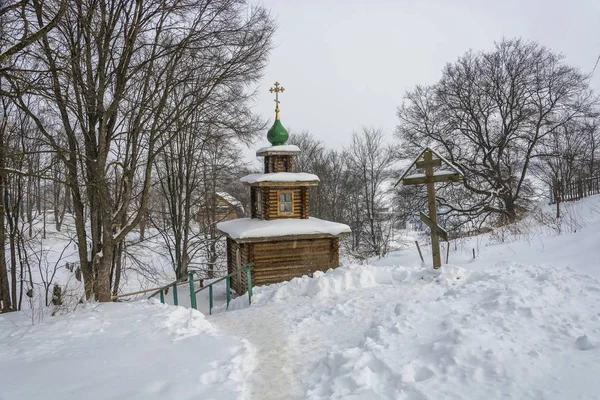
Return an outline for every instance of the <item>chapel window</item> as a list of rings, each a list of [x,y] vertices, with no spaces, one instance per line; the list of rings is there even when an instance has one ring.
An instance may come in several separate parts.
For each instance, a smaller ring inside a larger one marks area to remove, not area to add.
[[[279,214],[291,214],[292,212],[292,192],[280,192],[279,195]]]

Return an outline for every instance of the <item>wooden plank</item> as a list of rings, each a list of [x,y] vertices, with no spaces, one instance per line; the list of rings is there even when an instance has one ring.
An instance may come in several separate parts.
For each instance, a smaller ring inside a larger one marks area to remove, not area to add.
[[[301,241],[297,241],[294,244],[291,240],[286,242],[277,242],[260,244],[256,244],[255,251],[258,252],[258,251],[286,249],[298,250],[305,249],[303,250],[318,249],[321,247],[326,250],[330,245],[325,241],[317,241],[311,242]]]
[[[274,278],[278,278],[282,281],[294,277],[311,274],[319,269],[315,266],[310,267],[303,265],[295,265],[290,268],[285,268],[269,270],[255,270],[253,277],[255,276],[257,280],[264,279]]]
[[[434,175],[433,180],[435,182],[450,182],[448,181],[456,182],[460,180],[460,175],[457,173],[451,173],[453,174],[438,175]]]
[[[431,182],[437,182],[435,183],[444,182],[455,182],[460,181],[460,175],[456,173],[445,175],[434,175],[433,177],[425,176],[421,176],[415,177],[409,176],[403,179],[402,182],[404,185],[408,185],[425,184]]]
[[[283,248],[269,251],[261,252],[253,254],[254,260],[257,264],[262,263],[285,262],[296,260],[301,260],[310,259],[311,257],[315,258],[321,256],[329,256],[330,252],[330,249],[321,249],[318,251],[314,250],[312,251],[309,249],[284,255],[282,254],[277,255],[269,254],[267,253],[282,251],[290,251],[287,249]]]
[[[258,278],[274,277],[286,275],[296,275],[296,276],[316,271],[318,267],[314,266],[310,267],[305,265],[299,264],[288,266],[282,266],[274,268],[264,269],[254,269],[254,275]]]
[[[313,240],[308,239],[304,240],[275,241],[267,243],[261,243],[256,245],[256,251],[260,250],[283,249],[281,248],[290,249],[298,249],[296,250],[305,249],[318,248],[320,247],[327,248],[329,244],[328,245],[328,240]],[[330,239],[331,235],[327,238]]]
[[[309,192],[308,188],[305,187],[301,189],[302,206],[301,215],[302,220],[303,219],[308,219],[309,217]]]
[[[437,167],[441,167],[442,163],[442,159],[432,159],[430,162],[422,160],[423,161],[417,161],[415,164],[416,168],[420,169],[424,169],[428,166]]]
[[[409,177],[404,178],[402,181],[403,185],[411,185],[424,184],[429,182],[431,178],[425,177],[415,177],[413,178],[409,176]]]
[[[253,256],[254,256],[255,260],[284,259],[290,257],[298,257],[302,255],[310,255],[311,253],[315,255],[327,253],[330,251],[330,247],[320,246],[322,247],[308,247],[296,249],[293,249],[289,247],[280,247],[266,248],[255,249]],[[286,254],[270,254],[276,252],[280,252],[283,251],[289,252]]]
[[[428,205],[429,215],[428,219],[430,219],[433,226],[437,226],[438,221],[437,216],[437,211],[435,195],[435,184],[431,179],[427,184]],[[435,270],[441,267],[441,259],[438,233],[436,229],[431,229],[430,231],[431,237],[433,265]],[[425,151],[423,154],[425,161],[432,161],[432,151]],[[433,176],[433,167],[427,166],[425,174],[428,178]]]
[[[420,212],[420,218],[422,222],[426,224],[429,228],[435,230],[436,232],[443,240],[448,241],[448,236],[447,231],[446,231],[438,225],[433,223],[429,218],[429,217],[422,212]]]
[[[325,254],[329,254],[330,248],[316,248],[312,249],[308,248],[292,252],[290,248],[281,247],[283,248],[265,249],[257,249],[253,255],[256,262],[276,260],[281,260],[298,259]],[[268,254],[275,252],[281,252],[283,251],[289,252],[286,254]]]
[[[330,253],[322,253],[318,255],[306,255],[302,257],[297,257],[274,259],[255,258],[254,261],[255,269],[259,270],[264,268],[279,267],[284,267],[288,266],[292,264],[300,264],[313,265],[322,264],[323,260],[325,262],[325,266],[329,264]]]

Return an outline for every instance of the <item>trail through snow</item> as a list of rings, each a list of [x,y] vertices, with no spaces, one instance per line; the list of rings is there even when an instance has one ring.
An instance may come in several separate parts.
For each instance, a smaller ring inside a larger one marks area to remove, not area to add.
[[[396,303],[393,299],[410,298],[433,280],[437,273],[419,269],[410,272],[404,269],[364,266],[354,266],[323,274],[316,273],[316,280],[307,277],[267,288],[258,288],[254,298],[257,306],[212,315],[209,321],[225,333],[245,337],[255,348],[257,357],[255,369],[252,376],[250,393],[252,399],[281,399],[304,398],[306,394],[306,379],[314,368],[316,360],[320,360],[327,352],[357,346],[363,338],[365,332],[372,328],[382,316],[394,310]],[[245,296],[232,303],[232,308],[246,306],[247,299]]]
[[[595,378],[600,360],[600,284],[593,278],[574,271],[501,262],[485,271],[470,271],[459,267],[445,266],[438,272],[419,267],[347,266],[312,278],[304,277],[285,283],[257,289],[254,305],[241,311],[230,311],[212,316],[208,320],[224,332],[244,337],[256,348],[256,367],[250,378],[250,399],[400,399],[415,400],[435,398],[542,398],[547,399],[596,398],[600,387]],[[247,298],[238,298],[231,307],[247,307]]]

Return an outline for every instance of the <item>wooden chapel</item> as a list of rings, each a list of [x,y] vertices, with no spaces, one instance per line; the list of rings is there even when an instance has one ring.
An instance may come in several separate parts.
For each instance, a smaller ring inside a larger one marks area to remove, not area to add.
[[[275,283],[306,275],[312,276],[314,271],[325,271],[339,266],[339,238],[350,233],[350,229],[347,225],[309,217],[309,187],[319,185],[319,178],[313,174],[293,172],[293,157],[302,151],[295,145],[284,145],[288,138],[288,131],[281,125],[278,94],[285,90],[276,82],[274,87],[269,90],[276,95],[276,120],[266,136],[272,146],[259,149],[256,154],[264,158],[264,173],[247,175],[240,180],[250,187],[251,211],[251,218],[241,218],[219,223],[216,227],[227,236],[227,258],[228,274],[249,263],[253,263],[252,274],[253,285],[262,285]],[[231,287],[239,294],[246,292],[246,274],[237,274],[232,277]]]

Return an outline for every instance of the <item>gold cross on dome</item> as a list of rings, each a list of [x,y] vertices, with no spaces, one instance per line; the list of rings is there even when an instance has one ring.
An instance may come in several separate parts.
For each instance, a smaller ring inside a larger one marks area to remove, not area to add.
[[[285,89],[276,81],[273,87],[269,89],[270,92],[275,94],[276,110],[275,108],[276,115],[276,119],[279,120],[279,110],[280,112],[279,106],[280,100],[279,102],[278,96],[280,92],[284,92]]]

